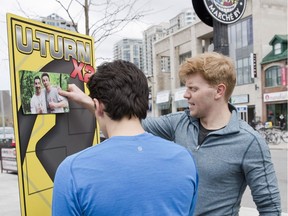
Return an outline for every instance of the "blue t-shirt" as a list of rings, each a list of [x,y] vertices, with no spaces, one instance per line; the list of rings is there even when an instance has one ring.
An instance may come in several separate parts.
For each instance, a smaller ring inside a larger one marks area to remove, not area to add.
[[[148,133],[144,133],[136,136],[118,136],[112,137],[97,145],[86,149],[80,152],[68,157],[60,164],[55,175],[52,208],[52,213],[54,216],[73,215],[110,216],[131,215],[151,215],[155,216],[180,215],[193,215],[195,205],[197,197],[198,181],[198,176],[194,161],[191,155],[185,148],[181,146]]]

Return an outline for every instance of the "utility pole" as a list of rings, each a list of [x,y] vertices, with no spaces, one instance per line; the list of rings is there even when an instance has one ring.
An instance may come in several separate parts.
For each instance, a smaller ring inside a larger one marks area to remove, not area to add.
[[[214,51],[220,53],[221,53],[224,55],[229,56],[229,49],[228,30],[228,25],[220,22],[214,19],[213,22],[213,37]]]

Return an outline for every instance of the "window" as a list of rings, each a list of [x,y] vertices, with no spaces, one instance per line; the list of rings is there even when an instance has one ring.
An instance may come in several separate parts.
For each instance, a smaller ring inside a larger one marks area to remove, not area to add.
[[[280,54],[281,54],[281,44],[280,43],[276,43],[274,46],[274,53],[275,55]]]
[[[241,25],[242,29],[242,47],[244,47],[248,46],[248,33],[247,29],[248,29],[247,25],[248,25],[247,21],[243,21],[245,22],[242,22],[242,27]]]
[[[192,54],[190,50],[189,52],[187,52],[183,54],[182,53],[179,57],[179,64],[181,65],[186,59],[191,57]]]
[[[265,87],[267,87],[280,86],[281,84],[281,70],[280,66],[273,66],[269,68],[265,71]]]
[[[236,23],[228,26],[229,48],[229,52],[231,57],[235,60],[237,72],[237,85],[242,85],[251,83],[254,81],[251,77],[250,59],[250,55],[253,51],[253,28],[252,17],[248,17],[248,18],[243,19]]]
[[[235,24],[233,24],[228,27],[229,37],[229,43],[231,43],[237,48],[243,48],[253,44],[253,32],[252,19],[250,16],[250,18],[240,21]]]
[[[251,68],[250,67],[250,63],[249,58],[245,58],[241,59],[238,59],[237,62],[236,66],[237,74],[237,85],[239,85],[248,84],[252,82],[251,75],[251,71],[250,73]]]
[[[168,56],[161,56],[161,71],[164,72],[170,72],[170,57]]]
[[[237,60],[237,84],[244,84],[243,75],[242,60],[240,59],[241,60]]]
[[[236,24],[236,38],[237,36],[236,43],[236,48],[241,48],[242,46],[242,32],[241,23],[237,23],[239,24]]]

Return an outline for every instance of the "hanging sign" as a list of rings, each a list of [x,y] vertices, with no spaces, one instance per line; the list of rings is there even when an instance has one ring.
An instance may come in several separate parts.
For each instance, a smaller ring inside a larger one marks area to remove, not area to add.
[[[246,0],[203,0],[206,7],[206,8],[213,18],[220,22],[225,24],[229,24],[233,23],[237,21],[241,18],[245,11],[246,5]]]

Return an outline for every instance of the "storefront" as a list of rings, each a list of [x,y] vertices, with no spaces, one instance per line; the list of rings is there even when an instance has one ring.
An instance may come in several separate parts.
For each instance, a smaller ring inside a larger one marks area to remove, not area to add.
[[[249,101],[249,94],[242,94],[240,95],[235,95],[231,96],[230,102],[236,107],[238,114],[239,119],[241,119],[245,121],[250,124],[253,122],[251,121],[257,121],[259,120],[255,119],[255,105],[248,105]]]
[[[268,44],[272,46],[272,49],[270,53],[264,57],[261,63],[262,67],[262,77],[261,75],[263,89],[262,87],[263,98],[262,111],[262,116],[263,122],[268,121],[272,122],[272,125],[277,127],[280,126],[280,115],[284,117],[287,126],[287,104],[288,100],[287,83],[287,76],[288,68],[287,55],[288,51],[287,47],[288,35],[275,35]]]
[[[279,126],[280,119],[279,118],[281,114],[284,115],[286,122],[286,126],[287,124],[287,110],[288,92],[286,91],[281,92],[267,93],[263,95],[264,107],[264,111],[266,112],[263,112],[265,116],[265,121],[271,121],[273,126]]]

